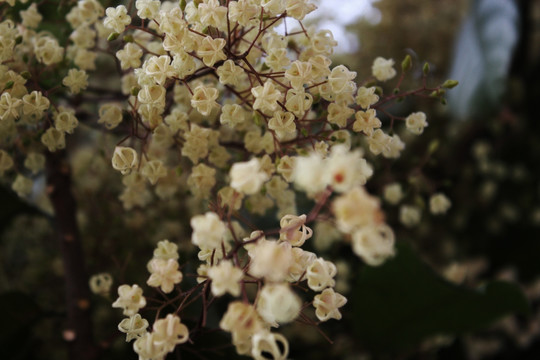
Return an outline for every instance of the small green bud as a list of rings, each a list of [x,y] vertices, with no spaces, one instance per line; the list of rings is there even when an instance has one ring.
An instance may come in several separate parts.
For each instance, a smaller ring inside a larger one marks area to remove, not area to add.
[[[423,67],[423,72],[424,76],[427,76],[430,70],[430,67],[428,62],[426,62]]]
[[[406,55],[406,56],[402,62],[401,65],[403,73],[411,69],[412,67],[412,60],[410,55]]]
[[[449,89],[456,87],[459,83],[459,82],[455,80],[447,79],[441,86],[441,87]]]
[[[440,99],[441,104],[443,105],[447,105],[447,99],[443,97]]]
[[[177,167],[176,167],[175,171],[177,175],[177,176],[181,176],[183,171],[182,169],[183,168],[179,166]]]
[[[333,136],[329,139],[334,142],[338,139],[334,136]]]
[[[21,72],[20,74],[23,78],[27,80],[31,78],[32,77],[30,73],[31,72],[25,71]]]
[[[15,40],[16,44],[18,44],[22,43],[23,39],[23,37],[21,36],[17,36]]]
[[[115,32],[112,33],[108,36],[107,41],[112,41],[116,40],[119,36],[119,33]]]
[[[253,117],[254,123],[258,126],[262,125],[261,124],[261,121],[262,119],[259,113],[255,112],[254,115],[254,119]]]
[[[332,129],[332,130],[336,131],[340,129],[340,127],[336,124],[330,124],[330,125]]]
[[[393,91],[393,95],[394,93],[395,95],[399,93],[400,91],[400,89],[399,88],[395,88]]]
[[[301,131],[302,135],[305,137],[309,136],[308,135],[308,132],[306,128],[302,128]]]
[[[12,88],[14,85],[14,81],[8,81],[5,85],[4,90],[8,90]]]
[[[431,141],[428,147],[428,154],[430,155],[436,152],[438,149],[440,145],[440,143],[438,139],[435,139]]]
[[[179,7],[180,7],[182,11],[184,11],[187,5],[187,4],[186,0],[180,0],[179,3]]]
[[[375,93],[380,96],[383,96],[383,91],[382,87],[378,86],[376,86],[375,89]]]
[[[131,95],[136,96],[137,96],[140,90],[140,88],[138,87],[134,87],[136,86],[132,87],[130,91]]]
[[[135,40],[134,39],[132,35],[126,35],[123,37],[123,41],[127,43],[131,43]]]

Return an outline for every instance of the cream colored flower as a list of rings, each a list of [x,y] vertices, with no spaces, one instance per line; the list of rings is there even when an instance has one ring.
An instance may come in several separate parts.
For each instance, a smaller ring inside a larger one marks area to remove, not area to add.
[[[269,324],[274,327],[278,327],[281,324],[292,322],[297,318],[300,312],[302,303],[300,298],[292,290],[288,284],[284,283],[280,283],[276,284],[265,284],[259,294],[256,306],[257,311],[262,318]]]
[[[339,310],[339,308],[343,306],[347,303],[347,299],[342,295],[336,292],[331,288],[327,288],[320,294],[314,297],[313,305],[316,310],[316,314],[317,318],[321,321],[326,321],[332,318],[340,320],[342,316]]]
[[[178,270],[179,266],[177,260],[171,258],[167,260],[163,259],[155,258],[151,260],[149,265],[151,274],[150,278],[147,280],[147,284],[154,287],[160,287],[164,293],[170,293],[174,289],[174,285],[179,283],[182,281],[183,277],[182,273]]]
[[[129,174],[132,170],[134,168],[138,165],[138,157],[137,152],[132,148],[128,147],[116,146],[112,159],[112,165],[114,169],[120,171],[124,175]]]
[[[137,285],[121,285],[118,289],[118,293],[119,297],[112,305],[113,308],[120,308],[124,309],[124,315],[130,316],[135,314],[142,308],[146,305],[146,299],[144,298],[142,289]]]
[[[251,92],[255,98],[255,101],[253,105],[253,110],[260,110],[266,113],[274,112],[278,107],[278,100],[282,99],[282,95],[279,90],[275,88],[274,84],[268,79],[264,84],[264,86],[258,86],[251,89]]]
[[[323,258],[318,258],[309,265],[306,270],[306,276],[308,285],[312,290],[316,291],[320,291],[328,287],[333,287],[335,284],[335,280],[333,279],[337,273],[337,268],[332,262],[324,260]]]
[[[353,233],[352,242],[353,251],[359,256],[368,264],[374,266],[382,264],[387,258],[392,257],[395,253],[394,245],[395,239],[392,229],[387,224],[380,224],[378,225],[368,226],[358,229]]]
[[[225,47],[226,43],[225,39],[219,38],[214,39],[210,36],[206,36],[202,41],[197,50],[197,54],[201,57],[205,65],[211,67],[218,61],[227,59],[227,56],[224,54],[223,49]]]
[[[212,280],[211,287],[212,294],[218,297],[228,293],[235,297],[239,296],[241,291],[240,282],[243,277],[243,273],[241,269],[233,265],[233,263],[229,260],[221,260],[218,265],[208,268],[207,273],[208,277]]]
[[[416,135],[419,135],[423,133],[424,129],[424,128],[428,126],[425,113],[421,112],[417,112],[410,114],[406,119],[406,128],[412,133]]]
[[[386,81],[392,79],[396,74],[396,70],[393,68],[394,64],[394,59],[385,59],[381,57],[377,57],[374,61],[372,68],[372,73],[375,78],[380,81]]]
[[[147,329],[149,325],[148,321],[142,318],[140,314],[136,314],[122,320],[119,324],[118,328],[121,332],[126,333],[126,343],[134,339],[137,339],[147,333]]]
[[[204,215],[199,215],[192,217],[190,223],[193,230],[192,236],[191,238],[193,243],[201,248],[215,249],[220,247],[225,235],[227,229],[224,223],[219,219],[218,215],[212,212],[208,212]]]
[[[122,33],[125,29],[125,27],[131,23],[131,17],[127,14],[127,10],[124,5],[120,5],[115,8],[110,7],[106,9],[106,17],[104,20],[104,24],[106,27],[111,29],[118,33]]]
[[[444,194],[440,193],[436,193],[430,197],[429,203],[430,211],[433,214],[437,215],[441,214],[445,214],[451,206],[451,201]]]
[[[269,176],[263,171],[262,171],[259,159],[254,158],[247,162],[241,162],[233,164],[230,171],[231,185],[232,188],[244,194],[249,195],[257,193],[260,189],[263,183],[268,180]]]

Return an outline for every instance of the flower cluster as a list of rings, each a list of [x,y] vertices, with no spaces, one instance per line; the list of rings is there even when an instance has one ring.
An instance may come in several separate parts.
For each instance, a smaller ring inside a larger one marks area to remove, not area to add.
[[[205,318],[214,299],[230,301],[219,328],[230,333],[237,352],[260,360],[269,354],[276,359],[287,359],[289,346],[286,336],[270,330],[295,321],[311,325],[342,317],[342,307],[348,302],[339,287],[338,268],[346,274],[347,266],[310,250],[323,248],[309,239],[315,236],[340,240],[368,265],[377,266],[395,255],[393,231],[386,222],[379,199],[365,188],[375,171],[374,161],[398,159],[405,148],[401,128],[419,136],[427,125],[426,114],[417,111],[404,118],[390,114],[386,105],[409,95],[444,95],[443,86],[429,87],[386,95],[378,84],[398,76],[393,59],[375,58],[371,78],[357,82],[357,73],[342,65],[333,65],[331,58],[336,43],[331,32],[303,26],[302,20],[317,7],[306,0],[198,0],[177,2],[146,0],[104,9],[97,0],[79,0],[66,15],[71,31],[65,44],[49,32],[36,30],[44,19],[35,3],[22,10],[20,24],[8,19],[0,22],[0,174],[20,196],[28,196],[35,190],[31,178],[40,174],[50,153],[66,148],[66,134],[75,133],[80,122],[116,137],[116,146],[102,148],[122,185],[118,198],[126,211],[141,207],[152,213],[152,206],[190,194],[189,201],[182,197],[183,211],[191,226],[191,243],[199,252],[195,275],[180,267],[177,243],[160,240],[147,267],[150,275],[146,282],[153,292],[148,298],[161,304],[152,325],[139,313],[146,310],[147,299],[139,285],[120,285],[113,307],[122,309],[125,317],[118,326],[141,359],[162,359],[191,336],[180,317],[189,305],[201,298],[203,315],[196,330],[206,327]],[[100,61],[115,63],[119,90],[96,86],[90,73]],[[108,274],[94,276],[89,284],[96,294],[107,295],[113,280]],[[429,200],[432,214],[443,214],[450,208],[450,200],[438,193]],[[411,207],[402,207],[401,221],[410,227],[422,220],[420,212]],[[403,196],[398,183],[385,188],[384,197],[389,203],[398,204]],[[263,229],[250,221],[271,213],[280,223],[273,229]],[[312,209],[302,215],[297,199],[299,192]],[[412,61],[408,56],[402,65],[398,89]],[[183,276],[196,278],[197,284],[187,290]],[[160,317],[162,310],[173,308],[177,310]],[[300,25],[298,29],[289,29],[292,23]]]

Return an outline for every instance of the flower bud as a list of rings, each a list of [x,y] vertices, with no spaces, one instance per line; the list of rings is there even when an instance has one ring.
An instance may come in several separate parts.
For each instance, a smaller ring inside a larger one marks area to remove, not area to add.
[[[459,83],[459,82],[455,80],[447,79],[441,86],[441,87],[449,89],[456,87]]]
[[[402,62],[401,65],[403,73],[404,72],[410,70],[412,67],[412,60],[410,55],[406,55],[406,56]]]

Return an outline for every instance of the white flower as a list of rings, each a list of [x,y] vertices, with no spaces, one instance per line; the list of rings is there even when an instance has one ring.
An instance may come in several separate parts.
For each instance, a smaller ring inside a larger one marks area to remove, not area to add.
[[[104,20],[104,25],[108,28],[112,29],[118,33],[122,33],[125,29],[125,27],[131,23],[131,17],[127,14],[127,10],[124,5],[120,5],[115,8],[110,7],[106,9],[106,13],[107,17]]]
[[[388,258],[394,255],[395,252],[394,247],[395,238],[392,230],[387,224],[381,224],[379,225],[363,227],[353,233],[352,241],[353,251],[359,256],[368,264],[374,266],[380,265]]]
[[[278,101],[282,96],[281,92],[275,88],[274,84],[268,79],[264,84],[264,86],[258,86],[251,89],[251,94],[255,97],[255,101],[253,104],[253,110],[261,110],[262,112],[269,113],[275,111],[278,107]]]
[[[293,178],[296,185],[308,193],[316,193],[322,191],[326,186],[325,177],[324,175],[326,170],[324,166],[325,164],[321,156],[317,153],[311,153],[308,157],[303,156],[294,158]]]
[[[400,208],[399,219],[401,223],[407,227],[413,227],[419,224],[421,219],[421,211],[418,207],[409,205],[402,205]]]
[[[158,319],[153,326],[153,341],[155,345],[164,347],[167,352],[172,352],[176,345],[187,342],[189,338],[189,332],[187,327],[181,323],[180,318],[174,314],[169,314],[163,319]]]
[[[256,307],[258,313],[270,326],[278,327],[278,324],[288,323],[296,319],[300,312],[302,303],[299,297],[293,292],[288,284],[284,283],[278,284],[266,284],[262,289],[259,294]]]
[[[337,274],[337,268],[332,262],[324,260],[323,258],[318,258],[309,265],[306,270],[306,277],[308,282],[308,286],[315,291],[320,291],[328,287],[333,287],[335,284],[334,276]]]
[[[372,68],[372,73],[375,78],[380,81],[386,81],[392,79],[396,75],[396,71],[393,67],[394,63],[394,59],[385,59],[381,57],[377,57],[374,61]]]
[[[421,135],[424,130],[424,128],[428,126],[425,113],[421,112],[417,112],[410,114],[406,119],[406,128],[412,133],[416,135]]]
[[[221,296],[228,292],[235,297],[240,295],[241,288],[240,286],[240,282],[243,277],[243,273],[241,269],[234,266],[230,260],[222,260],[218,265],[210,267],[207,271],[208,277],[212,280],[211,287],[212,294],[215,296]]]
[[[276,333],[272,333],[266,330],[262,330],[254,334],[251,340],[251,355],[256,360],[261,360],[268,359],[269,355],[271,359],[282,360],[288,359],[289,345],[287,339],[282,334]]]
[[[284,241],[288,241],[292,246],[302,246],[307,239],[311,238],[313,233],[312,229],[305,225],[306,219],[306,215],[304,214],[300,216],[290,215],[285,215],[280,221],[280,240]]]
[[[403,197],[403,193],[401,185],[398,183],[392,183],[385,186],[383,191],[385,191],[383,195],[385,200],[389,203],[393,205],[395,205],[399,203]]]
[[[142,294],[142,289],[137,285],[130,286],[128,285],[121,285],[118,289],[119,298],[112,304],[113,308],[124,308],[124,315],[130,316],[135,314],[142,308],[146,305],[146,300]]]
[[[113,282],[112,276],[107,273],[101,273],[92,276],[89,281],[89,285],[92,292],[96,294],[104,296],[108,296],[111,287]]]
[[[351,233],[356,229],[380,223],[382,219],[383,215],[380,208],[380,204],[378,199],[368,194],[363,187],[356,187],[334,200],[332,205],[332,209],[336,218],[336,224],[339,230],[346,233]]]
[[[333,288],[327,288],[320,294],[314,297],[313,305],[316,309],[316,314],[317,318],[321,321],[326,321],[332,318],[340,320],[342,316],[339,310],[339,308],[343,306],[347,303],[347,299],[342,295],[338,293],[334,292]]]
[[[73,94],[78,94],[82,89],[86,89],[88,85],[88,75],[84,70],[70,69],[68,72],[67,76],[63,78],[62,84],[69,88]]]
[[[114,169],[120,171],[124,175],[130,173],[133,168],[137,166],[138,162],[138,157],[137,152],[132,148],[128,147],[116,146],[112,159],[112,165]]]
[[[441,214],[445,214],[451,206],[451,202],[450,201],[444,194],[440,193],[435,193],[437,194],[432,195],[429,202],[430,210],[431,213],[437,215]]]
[[[239,192],[248,195],[256,194],[260,189],[263,183],[269,179],[268,174],[261,169],[261,165],[259,159],[253,158],[247,162],[234,163],[230,171],[231,183],[231,187]]]
[[[264,278],[268,281],[283,281],[287,275],[289,267],[291,266],[293,261],[291,249],[291,246],[287,241],[279,244],[275,241],[266,240],[260,239],[253,248],[251,248],[248,252],[251,259],[249,273],[256,277]]]
[[[149,267],[151,274],[150,278],[147,280],[147,284],[154,287],[160,287],[164,293],[169,293],[173,290],[174,286],[182,281],[183,277],[182,273],[178,269],[179,265],[176,259],[171,258],[167,260],[163,259],[155,258],[150,261]]]
[[[191,218],[190,224],[193,229],[192,238],[192,243],[202,248],[213,249],[220,247],[226,233],[227,229],[224,223],[222,222],[217,214],[212,212],[208,212],[204,215],[198,215]]]
[[[158,259],[162,259],[166,260],[171,259],[178,260],[179,256],[178,251],[178,246],[174,243],[172,243],[165,239],[159,242],[158,242],[157,246],[154,250],[153,254],[153,258]]]
[[[142,318],[140,314],[136,314],[122,320],[118,326],[118,328],[121,332],[126,333],[126,342],[136,339],[147,333],[147,328],[149,324],[147,320]]]

